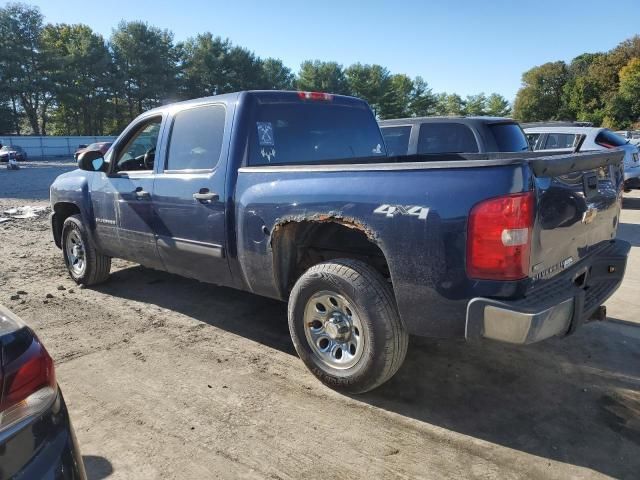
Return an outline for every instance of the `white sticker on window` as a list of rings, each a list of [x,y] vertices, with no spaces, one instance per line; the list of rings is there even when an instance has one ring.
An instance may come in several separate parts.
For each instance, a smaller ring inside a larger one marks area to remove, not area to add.
[[[271,122],[256,122],[258,135],[259,145],[262,146],[274,146],[274,136],[273,127]]]
[[[263,158],[267,160],[270,164],[272,158],[274,158],[275,160],[276,152],[275,148],[265,148],[263,147],[260,152],[262,157]]]

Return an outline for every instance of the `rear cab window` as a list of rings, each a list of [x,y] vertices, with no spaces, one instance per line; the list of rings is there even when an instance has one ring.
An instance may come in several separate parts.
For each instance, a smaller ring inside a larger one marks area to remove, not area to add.
[[[527,133],[526,136],[528,142],[531,149],[534,150],[536,149],[538,140],[539,139],[541,134],[539,133]]]
[[[440,122],[436,123],[421,123],[418,142],[418,154],[460,153],[479,153],[478,145],[475,137],[471,129],[464,124],[451,122]]]
[[[400,156],[408,154],[409,143],[412,126],[386,126],[381,128],[381,131],[387,148],[388,156]]]
[[[249,138],[248,164],[253,166],[268,165],[279,165],[374,162],[382,161],[387,154],[383,139],[373,114],[365,102],[345,97],[334,96],[326,94],[317,94],[317,98],[311,99],[302,98],[299,94],[280,93],[253,96]]]
[[[496,146],[498,152],[520,152],[529,150],[529,143],[522,130],[518,124],[501,122],[502,123],[496,123],[488,124],[488,128],[494,139]]]

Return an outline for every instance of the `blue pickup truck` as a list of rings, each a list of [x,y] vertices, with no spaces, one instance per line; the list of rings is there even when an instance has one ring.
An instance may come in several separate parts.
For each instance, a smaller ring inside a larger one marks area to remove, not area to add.
[[[388,156],[375,118],[365,101],[349,97],[312,92],[253,91],[222,95],[169,105],[144,113],[126,128],[108,152],[88,151],[79,156],[79,169],[59,176],[51,187],[52,231],[73,280],[87,286],[107,280],[112,257],[124,258],[152,268],[288,301],[289,328],[297,353],[313,373],[328,386],[351,393],[367,392],[390,378],[403,364],[409,336],[488,338],[522,345],[571,333],[584,322],[604,317],[603,302],[615,291],[623,277],[630,244],[615,238],[622,197],[622,152],[614,151],[541,157],[532,152],[442,160],[429,156]]]

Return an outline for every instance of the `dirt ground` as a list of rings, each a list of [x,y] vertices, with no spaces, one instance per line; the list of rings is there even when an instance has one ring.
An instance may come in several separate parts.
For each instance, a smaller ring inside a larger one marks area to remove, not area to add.
[[[14,310],[36,330],[55,359],[58,380],[67,401],[90,479],[137,479],[272,478],[276,479],[471,478],[639,478],[640,466],[640,192],[627,197],[619,234],[634,244],[625,284],[608,304],[610,321],[587,325],[571,337],[526,347],[413,338],[405,365],[393,379],[375,392],[351,398],[322,387],[296,357],[288,334],[285,305],[275,301],[142,268],[129,262],[115,260],[110,281],[96,288],[79,289],[67,276],[60,252],[52,242],[46,216],[0,224],[0,302]],[[55,176],[73,165],[62,162],[31,163],[17,173],[0,169],[0,211],[8,207],[47,204],[48,186]],[[28,292],[11,300],[19,289]]]

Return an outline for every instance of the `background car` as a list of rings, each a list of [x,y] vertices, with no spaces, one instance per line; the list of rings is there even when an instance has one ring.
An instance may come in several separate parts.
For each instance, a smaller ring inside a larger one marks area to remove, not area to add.
[[[379,122],[389,156],[419,154],[423,155],[436,154],[464,154],[529,151],[529,147],[524,134],[518,123],[508,118],[483,116],[475,117],[453,116],[449,117],[428,117],[385,120]]]
[[[78,161],[77,160],[79,154],[85,151],[94,150],[100,150],[104,155],[108,151],[111,146],[113,142],[96,142],[85,146],[79,144],[79,148],[74,154],[74,160]]]
[[[632,130],[624,130],[620,131],[616,131],[615,133],[619,135],[625,139],[631,144],[638,146],[640,146],[640,131]]]
[[[0,150],[0,162],[8,162],[9,158],[14,156],[18,161],[23,161],[27,160],[27,154],[22,147],[15,145],[4,145]]]
[[[53,361],[42,343],[31,329],[12,312],[0,304],[0,478],[54,479],[84,480],[86,475],[65,402],[56,381]]]
[[[624,138],[607,128],[578,126],[569,124],[559,125],[533,126],[524,129],[529,143],[533,151],[566,152],[578,151],[582,152],[604,150],[616,148],[620,148],[625,151],[624,162],[624,176],[626,188],[640,188],[640,154],[637,146],[631,144]]]

